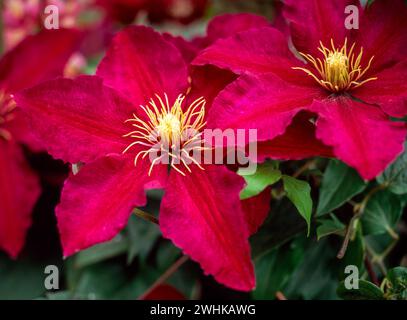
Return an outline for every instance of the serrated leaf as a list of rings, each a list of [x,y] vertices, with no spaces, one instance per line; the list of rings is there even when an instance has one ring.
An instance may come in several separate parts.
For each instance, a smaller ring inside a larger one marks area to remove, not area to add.
[[[361,192],[366,188],[366,183],[363,181],[355,170],[336,160],[331,160],[329,163],[324,175],[322,182],[319,199],[317,210],[317,216],[330,212],[334,210]]]
[[[251,175],[242,175],[246,182],[246,186],[241,192],[239,197],[243,200],[255,196],[261,193],[264,189],[273,184],[277,182],[281,179],[281,171],[277,169],[273,163],[267,162],[266,164],[259,165],[255,173]]]
[[[300,214],[305,220],[307,224],[308,230],[307,234],[309,235],[310,231],[310,224],[312,212],[312,206],[311,189],[308,182],[296,179],[287,175],[283,175],[282,177],[284,185],[284,189],[286,192],[288,197],[296,207]]]
[[[389,166],[386,169],[377,179],[380,184],[387,184],[390,191],[394,193],[399,195],[407,193],[407,141],[405,144],[405,149],[403,153]]]
[[[359,279],[359,289],[346,289],[344,282],[341,282],[337,290],[337,293],[339,297],[345,300],[384,300],[384,292],[378,287],[372,283],[361,279]]]
[[[363,226],[364,235],[373,234],[394,233],[393,229],[398,222],[402,214],[402,207],[401,202],[398,196],[386,190],[375,193],[367,204],[361,219]]]
[[[319,225],[316,230],[317,234],[317,239],[319,240],[324,237],[332,234],[336,234],[340,233],[344,231],[346,227],[346,225],[341,222],[334,214],[330,214],[328,217],[319,219],[318,221]]]

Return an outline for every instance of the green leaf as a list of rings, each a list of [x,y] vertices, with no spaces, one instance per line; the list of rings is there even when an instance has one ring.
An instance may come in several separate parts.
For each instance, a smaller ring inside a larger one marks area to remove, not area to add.
[[[123,268],[119,264],[107,263],[99,263],[99,264],[88,267],[82,270],[78,281],[73,293],[73,299],[87,299],[91,300],[102,299],[110,299],[120,289],[125,286],[127,282],[126,275]]]
[[[281,171],[277,169],[274,163],[268,162],[264,164],[259,165],[255,173],[251,175],[242,175],[246,182],[246,186],[241,192],[239,197],[243,200],[255,196],[259,194],[267,187],[277,182],[281,179]]]
[[[306,181],[302,181],[286,175],[283,175],[282,177],[284,185],[284,188],[287,194],[287,197],[290,199],[306,222],[308,227],[308,236],[310,232],[310,223],[312,212],[312,199],[310,194],[311,190],[310,186]]]
[[[47,265],[53,263],[48,263],[44,262],[43,264],[32,261],[19,259],[18,261],[12,261],[5,257],[0,252],[0,299],[12,300],[15,299],[33,299],[38,298],[44,294],[46,290],[44,286],[44,281],[45,277],[44,270]]]
[[[382,234],[387,232],[394,235],[393,229],[398,222],[402,214],[402,209],[401,202],[398,196],[393,194],[386,190],[380,191],[373,195],[367,204],[361,219],[364,233],[365,235],[372,234]]]
[[[282,290],[289,280],[296,267],[301,263],[304,256],[304,249],[302,244],[297,241],[276,250],[271,251],[255,261],[257,279],[262,279],[258,282],[256,290],[251,293],[255,299],[274,299],[277,291]]]
[[[324,175],[322,182],[317,210],[317,216],[330,212],[339,207],[356,195],[362,192],[366,188],[366,184],[360,177],[355,170],[336,160],[331,160],[329,163]]]
[[[346,227],[346,225],[341,222],[334,214],[331,214],[327,217],[325,217],[318,220],[319,225],[316,230],[317,234],[317,239],[319,240],[324,237],[333,234],[342,234]]]
[[[294,271],[288,284],[282,291],[289,299],[303,299],[307,300],[324,299],[337,299],[336,291],[337,287],[337,264],[337,257],[336,259],[337,248],[331,247],[327,238],[316,241],[310,238],[307,238],[302,240],[307,244],[304,254],[304,258],[299,267]]]
[[[81,268],[103,261],[127,252],[128,248],[128,240],[122,235],[120,234],[108,242],[99,244],[78,253],[75,258],[75,268]]]
[[[388,271],[386,276],[388,292],[386,292],[386,296],[390,299],[403,300],[407,300],[407,268],[401,267],[397,267]]]
[[[345,300],[384,300],[384,292],[378,287],[372,283],[361,279],[359,279],[359,289],[347,289],[345,286],[344,281],[340,283],[340,284],[337,290],[337,293],[339,297]]]
[[[394,193],[399,195],[407,193],[407,141],[405,144],[405,151],[398,157],[396,161],[391,164],[376,180],[381,184],[387,184],[390,191]]]
[[[150,222],[141,219],[136,217],[137,216],[132,216],[129,220],[127,231],[129,243],[128,258],[128,262],[130,264],[137,255],[144,259],[146,257],[153,247],[160,235],[160,231],[158,227]]]

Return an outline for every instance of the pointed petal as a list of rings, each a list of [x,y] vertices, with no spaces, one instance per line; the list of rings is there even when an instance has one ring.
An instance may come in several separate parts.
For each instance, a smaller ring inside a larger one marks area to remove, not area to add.
[[[307,108],[312,103],[313,99],[321,95],[321,90],[317,87],[306,87],[293,84],[282,80],[271,74],[258,77],[244,75],[224,89],[215,100],[208,116],[208,128],[231,129],[247,129],[257,129],[257,141],[264,141],[272,139],[279,135],[283,134],[295,115],[300,111]]]
[[[388,117],[377,107],[361,103],[344,97],[322,101],[315,101],[311,109],[320,115],[317,124],[317,137],[322,140],[325,144],[332,146],[335,154],[338,158],[356,169],[364,179],[372,179],[382,172],[402,151],[406,134],[406,127],[404,123],[390,121]]]
[[[249,234],[239,198],[239,193],[244,183],[243,179],[234,173],[229,171],[223,166],[207,166],[204,171],[196,167],[192,167],[192,172],[184,177],[173,170],[170,175],[167,189],[162,201],[159,221],[164,237],[169,238],[189,256],[200,264],[206,274],[212,274],[217,281],[233,289],[247,291],[253,289],[255,282],[253,267],[250,256],[250,249],[248,241]]]
[[[129,27],[118,33],[97,70],[97,75],[104,79],[104,83],[120,92],[130,101],[137,105],[144,105],[157,94],[163,96],[163,93],[167,93],[171,102],[181,93],[185,94],[188,86],[187,79],[187,68],[183,58],[177,48],[163,38],[160,34],[149,28],[141,26]]]
[[[18,145],[11,142],[5,142],[0,140],[0,229],[0,248],[6,251],[12,258],[16,258],[23,246],[25,241],[26,233],[31,224],[31,215],[35,204],[40,194],[40,187],[38,179],[27,164],[22,151]]]
[[[84,166],[77,175],[70,176],[66,182],[62,192],[61,201],[56,210],[58,225],[65,257],[98,243],[110,240],[125,226],[133,209],[138,206],[144,206],[146,202],[145,189],[161,188],[165,182],[166,167],[155,167],[150,178],[147,174],[149,166],[149,161],[140,161],[135,168],[131,158],[111,155]]]
[[[123,99],[113,90],[103,85],[101,79],[97,77],[87,76],[75,80],[65,79],[53,80],[23,91],[16,95],[17,104],[27,115],[33,130],[45,146],[48,152],[56,158],[72,163],[83,162],[88,162],[110,153],[121,153],[129,143],[122,136],[129,132],[129,128],[123,122],[132,117],[133,106]]]
[[[291,34],[293,43],[298,51],[305,53],[319,56],[318,47],[321,40],[326,47],[330,44],[331,39],[334,39],[336,43],[342,44],[348,32],[344,25],[346,16],[345,11],[346,6],[352,4],[358,6],[358,0],[336,0],[322,1],[318,0],[314,1],[302,0],[286,0],[284,3],[283,13],[290,25]]]
[[[391,116],[400,118],[407,115],[407,59],[389,68],[388,68],[376,75],[378,79],[375,81],[371,81],[354,90],[352,94],[356,97],[366,102],[379,105],[384,112]]]
[[[14,48],[3,56],[0,61],[0,88],[10,93],[13,93],[19,90],[30,87],[42,81],[49,80],[58,76],[62,75],[64,67],[69,58],[79,46],[82,39],[82,33],[72,29],[59,29],[55,30],[44,30],[34,36],[29,36]]]

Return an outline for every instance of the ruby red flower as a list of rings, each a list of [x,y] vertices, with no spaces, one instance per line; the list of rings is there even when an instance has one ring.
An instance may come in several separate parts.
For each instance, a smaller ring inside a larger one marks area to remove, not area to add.
[[[147,156],[153,149],[147,136],[171,143],[172,136],[178,137],[195,128],[197,133],[189,137],[191,141],[196,141],[204,125],[205,103],[189,85],[188,67],[179,51],[159,34],[147,27],[131,27],[119,33],[98,68],[96,76],[80,77],[74,80],[66,79],[54,80],[23,91],[16,96],[17,103],[26,113],[34,130],[51,155],[70,163],[85,162],[78,174],[70,176],[66,182],[56,212],[64,254],[68,256],[91,245],[111,239],[125,226],[133,209],[146,205],[145,189],[166,188],[160,211],[159,222],[162,233],[194,260],[200,263],[205,272],[214,276],[216,280],[230,287],[241,290],[253,289],[255,281],[248,240],[249,235],[262,223],[268,211],[269,193],[242,203],[238,196],[245,183],[242,178],[224,166],[192,164],[187,165],[171,163],[171,169],[168,175],[168,166],[151,160]],[[202,85],[202,91],[207,95],[212,91],[205,89],[212,84],[207,82]],[[174,153],[173,147],[165,153]],[[184,98],[190,88],[191,92]]]
[[[52,31],[44,31],[34,36],[29,36],[0,59],[0,192],[0,249],[4,250],[13,258],[17,257],[23,246],[26,232],[31,223],[31,213],[40,193],[40,188],[38,179],[26,161],[20,143],[25,144],[33,150],[40,150],[41,146],[32,135],[27,123],[12,98],[12,94],[22,89],[27,88],[42,81],[50,79],[62,74],[64,66],[69,57],[77,47],[80,37],[77,31],[60,29]]]
[[[193,63],[197,65],[213,64],[221,68],[230,70],[242,76],[223,91],[214,103],[208,118],[208,125],[223,128],[235,128],[246,122],[245,128],[258,128],[259,141],[269,141],[281,135],[296,115],[303,111],[308,111],[318,115],[315,125],[308,124],[311,128],[316,127],[316,135],[325,145],[333,147],[334,155],[356,169],[364,179],[374,178],[402,152],[406,131],[405,123],[390,121],[389,117],[404,117],[407,113],[407,58],[407,33],[406,7],[402,0],[393,1],[391,5],[387,2],[378,0],[366,8],[361,8],[358,1],[339,0],[329,1],[286,1],[283,11],[290,27],[292,42],[307,63],[299,61],[290,50],[283,34],[274,28],[261,28],[247,31],[217,42],[202,52]],[[351,3],[360,9],[360,30],[347,30],[344,25],[345,19],[345,7]],[[269,156],[290,158],[291,148],[277,154],[271,149]]]

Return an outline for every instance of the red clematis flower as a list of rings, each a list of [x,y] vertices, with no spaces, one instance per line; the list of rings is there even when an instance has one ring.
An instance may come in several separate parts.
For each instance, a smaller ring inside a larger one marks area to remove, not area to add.
[[[255,283],[248,238],[262,222],[268,212],[269,192],[242,203],[238,197],[244,183],[240,176],[228,170],[225,166],[173,163],[168,174],[168,166],[151,160],[146,156],[153,151],[150,138],[154,136],[155,141],[166,141],[170,147],[175,137],[189,137],[188,141],[199,141],[201,131],[205,125],[205,99],[197,96],[189,86],[187,65],[176,47],[150,28],[142,27],[131,27],[119,33],[98,68],[96,76],[79,77],[75,80],[63,79],[51,81],[23,91],[16,96],[16,100],[29,118],[33,128],[49,153],[55,157],[71,163],[85,162],[79,173],[68,178],[63,189],[61,201],[56,210],[64,254],[68,256],[91,245],[111,239],[125,226],[133,209],[146,204],[145,190],[155,188],[165,188],[165,194],[162,200],[159,219],[162,233],[194,260],[200,263],[205,272],[214,276],[216,280],[232,288],[240,290],[251,290]],[[174,147],[160,151],[164,154],[172,155]],[[182,138],[183,143],[179,148],[183,150],[188,143]],[[192,92],[185,98],[188,87]],[[203,88],[202,92],[208,94],[209,90]],[[195,133],[189,136],[190,128]]]
[[[208,118],[208,125],[223,128],[236,128],[237,124],[246,123],[245,128],[258,128],[258,137],[260,141],[270,140],[280,136],[300,111],[308,111],[318,115],[315,125],[317,137],[325,144],[332,147],[335,155],[349,165],[357,169],[364,179],[373,179],[403,150],[403,143],[406,136],[406,127],[404,123],[390,121],[389,117],[404,117],[407,113],[407,59],[407,33],[406,6],[402,1],[392,1],[391,5],[387,2],[378,0],[366,8],[361,8],[358,1],[339,0],[329,1],[296,1],[286,0],[284,13],[289,23],[293,43],[306,63],[299,60],[290,52],[286,39],[280,31],[272,28],[264,28],[251,30],[217,42],[202,52],[193,63],[197,65],[212,64],[244,75],[222,92],[214,103]],[[358,6],[360,13],[360,30],[346,30],[345,25],[345,7],[350,4]],[[292,150],[284,150],[288,156]],[[276,155],[269,155],[280,157],[285,153]]]
[[[19,143],[27,144],[32,150],[38,150],[42,147],[32,136],[24,117],[20,113],[11,95],[21,89],[29,87],[42,81],[50,79],[62,74],[64,66],[69,57],[77,47],[80,36],[76,31],[60,29],[53,31],[44,31],[34,36],[29,36],[13,49],[3,56],[0,61],[0,194],[0,248],[6,251],[11,257],[15,258],[23,247],[26,232],[31,223],[31,213],[40,193],[39,181],[26,162]]]

